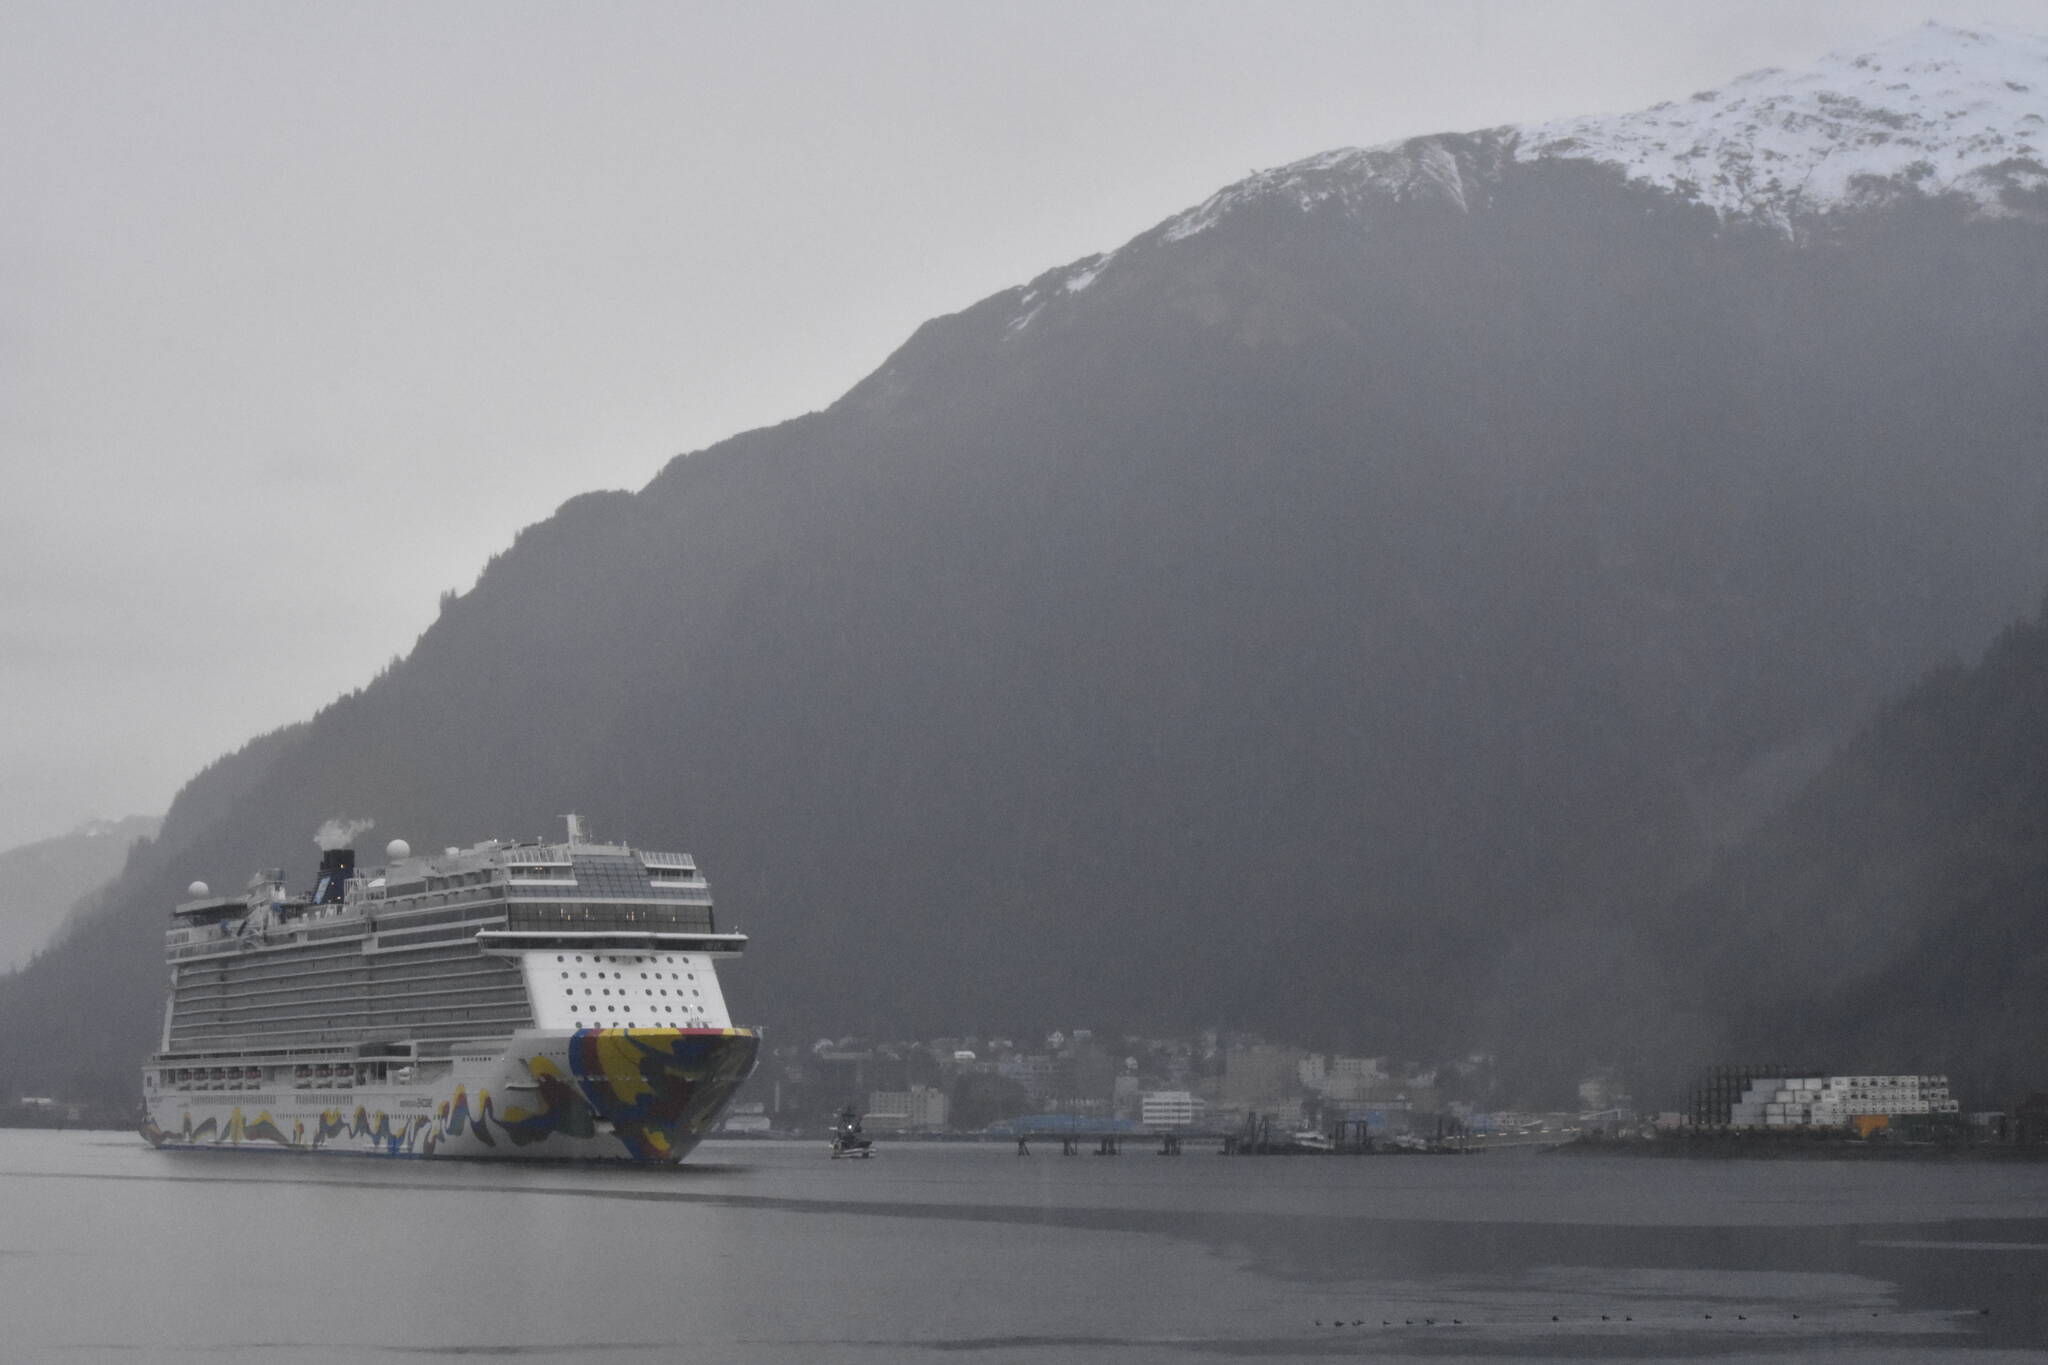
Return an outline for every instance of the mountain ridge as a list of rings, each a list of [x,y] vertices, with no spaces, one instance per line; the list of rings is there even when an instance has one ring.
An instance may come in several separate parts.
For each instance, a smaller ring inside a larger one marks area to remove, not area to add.
[[[1888,182],[1967,197],[1983,213],[2041,212],[2048,171],[2040,162],[2048,143],[2048,37],[1997,27],[1964,28],[1932,22],[1874,46],[1840,50],[1799,71],[1766,67],[1690,97],[1624,113],[1587,115],[1466,132],[1425,134],[1367,148],[1339,148],[1253,175],[1161,225],[1168,242],[1196,235],[1245,202],[1280,199],[1306,212],[1334,201],[1353,212],[1376,196],[1432,195],[1463,209],[1474,166],[1454,151],[1461,141],[1490,149],[1492,156],[1476,164],[1483,184],[1507,161],[1582,160],[1617,167],[1633,182],[1672,191],[1726,219],[1758,221],[1789,232],[1796,217],[1864,205]]]
[[[0,851],[0,973],[17,969],[63,934],[68,922],[84,908],[80,903],[119,874],[134,844],[155,836],[161,821],[156,817],[133,816],[117,820],[92,819],[65,833]]]
[[[1789,235],[1813,231],[1830,216],[1880,206],[1899,196],[1954,196],[1987,216],[2048,217],[2048,37],[1999,26],[1929,23],[1879,44],[1838,50],[1803,70],[1768,68],[1736,77],[1725,85],[1642,110],[1411,136],[1372,146],[1333,149],[1252,174],[1108,251],[1090,254],[992,296],[965,312],[1006,307],[1003,327],[1019,334],[1063,299],[1089,292],[1128,253],[1199,237],[1231,214],[1252,210],[1338,211],[1357,218],[1390,207],[1430,201],[1461,213],[1480,206],[1509,165],[1573,160],[1612,169],[1634,184],[1667,191],[1731,224],[1752,224]],[[872,395],[887,365],[848,394]]]
[[[2048,586],[2048,406],[2036,365],[2048,332],[2048,236],[2026,215],[1989,216],[1959,197],[1901,196],[1852,213],[1821,249],[1577,158],[1514,159],[1503,137],[1450,135],[1415,157],[1456,163],[1374,192],[1369,214],[1267,195],[1169,242],[1168,225],[928,323],[833,406],[675,459],[639,493],[587,493],[523,532],[378,680],[195,778],[90,927],[0,992],[0,1071],[131,1079],[155,1013],[160,917],[175,888],[279,863],[334,815],[367,815],[421,847],[538,833],[575,808],[602,834],[689,846],[755,944],[728,989],[739,1014],[797,1032],[947,1032],[1063,1021],[1173,1029],[1226,1020],[1330,1046],[1425,1054],[1497,1047],[1537,1086],[1604,1059],[1653,1073],[1727,1033],[1687,989],[1688,893],[1845,735],[1946,656],[1975,654]]]
[[[1722,934],[1695,935],[1678,950],[1702,962],[1744,955],[1740,973],[1711,968],[1703,975],[1742,983],[1726,1013],[1728,1047],[1749,1056],[1794,1030],[1846,1068],[1873,1069],[1881,1059],[1905,1070],[1952,1071],[1967,1089],[1995,1095],[2016,1076],[2041,1078],[2037,1005],[2048,982],[2048,947],[2036,925],[2048,877],[2048,728],[2039,699],[2048,693],[2048,601],[2040,612],[2005,629],[1977,658],[1941,665],[1874,717],[1760,837],[1735,850],[1688,895],[1694,922],[1720,925]]]

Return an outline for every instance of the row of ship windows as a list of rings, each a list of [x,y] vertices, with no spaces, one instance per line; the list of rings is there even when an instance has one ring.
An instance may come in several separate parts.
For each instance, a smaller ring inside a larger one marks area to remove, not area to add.
[[[517,977],[518,971],[505,962],[484,958],[471,949],[447,957],[440,948],[426,948],[394,957],[295,964],[296,970],[243,972],[225,974],[181,972],[177,979],[178,989],[207,988],[232,990],[324,978],[389,980],[497,973]]]
[[[577,989],[573,987],[564,987],[565,996],[574,997]],[[691,997],[701,997],[701,991],[692,987],[690,991]],[[608,997],[613,995],[613,990],[609,988],[603,988],[600,993]],[[625,998],[629,992],[622,986],[617,993],[621,998]],[[668,996],[669,992],[667,988],[660,988],[658,994],[664,997]],[[584,987],[582,992],[586,997],[592,994],[592,988]],[[679,999],[682,994],[682,989],[677,987],[676,994]]]
[[[707,1021],[702,1008],[652,1007],[654,1015],[671,1016],[667,1018],[651,1018],[643,1023],[628,1006],[623,1019],[615,1008],[601,1015],[595,1007],[580,1011],[572,1007],[572,1024],[577,1027],[617,1026],[623,1023],[626,1027],[690,1025],[702,1025]]]
[[[433,987],[423,982],[337,983],[315,986],[307,985],[228,993],[180,992],[176,1008],[180,1014],[220,1009],[254,1011],[321,1001],[442,1004],[466,998],[519,998],[525,993],[522,982],[482,979]]]
[[[284,1008],[257,1012],[230,1008],[182,1013],[174,1025],[176,1031],[213,1025],[231,1025],[242,1028],[267,1029],[284,1027],[301,1020],[364,1019],[383,1024],[400,1024],[425,1020],[469,1017],[471,1011],[481,1010],[496,1013],[524,1010],[528,1004],[524,997],[475,998],[426,1004],[398,1001],[360,1001],[340,1000],[304,1002],[296,1011]]]
[[[465,899],[447,909],[429,911],[422,907],[384,907],[377,913],[374,927],[381,931],[451,923],[468,919],[495,917],[504,913],[505,901],[502,896],[479,900]]]
[[[312,1046],[330,1046],[361,1041],[362,1029],[308,1027],[287,1031],[265,1032],[259,1036],[235,1031],[209,1031],[173,1038],[180,1050],[221,1052],[260,1045],[266,1047],[281,1044]],[[437,1038],[458,1038],[468,1040],[496,1039],[516,1029],[534,1027],[531,1018],[516,1020],[460,1020],[408,1026],[408,1037],[415,1041]]]
[[[217,978],[239,981],[268,976],[290,976],[310,971],[356,969],[376,965],[372,959],[366,959],[356,943],[302,949],[278,950],[251,956],[217,958],[181,968],[181,979]],[[455,959],[474,956],[474,949],[462,944],[452,944],[442,948],[422,951],[414,961],[436,957]]]
[[[475,972],[440,977],[365,978],[314,977],[294,982],[265,983],[240,988],[209,986],[194,988],[181,986],[174,995],[180,1009],[189,1004],[237,1003],[347,996],[423,997],[443,995],[452,991],[519,991],[524,984],[514,975]]]
[[[288,964],[263,964],[262,970],[218,972],[207,970],[180,969],[175,982],[178,989],[207,988],[235,990],[260,985],[283,984],[317,978],[370,979],[392,979],[486,972],[518,973],[510,964],[484,957],[468,944],[425,946],[396,955],[372,957],[351,954],[349,958],[305,961]]]
[[[668,979],[672,980],[683,979],[678,973],[670,972],[665,979],[659,971],[652,975],[655,980]],[[649,973],[643,971],[638,973],[638,979],[645,980],[649,978]],[[588,972],[580,971],[576,974],[579,979],[588,979]],[[614,971],[610,975],[615,979],[623,979],[623,973]],[[560,973],[561,979],[568,979],[569,972],[565,970]],[[695,973],[686,973],[687,979],[695,981]],[[599,970],[598,975],[599,979],[605,979],[606,973]]]
[[[225,938],[248,938],[279,951],[305,947],[326,939],[360,936],[370,928],[408,928],[480,918],[503,917],[506,900],[501,896],[482,900],[458,896],[425,896],[409,906],[382,908],[375,925],[367,924],[361,914],[350,912],[345,923],[314,925],[297,916],[251,931],[246,919],[233,927],[224,920],[211,932],[194,931],[183,938],[183,942],[205,947]],[[443,905],[451,908],[426,913],[431,907]]]
[[[388,889],[380,905],[372,901],[371,909],[386,913],[442,906],[457,906],[468,909],[501,904],[504,899],[502,891],[488,891],[479,896],[478,892],[461,890],[430,893],[404,892],[393,896]]]
[[[414,1040],[429,1038],[494,1039],[513,1030],[535,1026],[530,1011],[477,1011],[463,1011],[459,1017],[414,1021],[377,1018],[342,1022],[314,1017],[301,1026],[252,1028],[242,1024],[208,1025],[187,1030],[173,1030],[172,1043],[174,1050],[191,1051],[202,1047],[219,1051],[224,1043],[236,1046],[312,1046],[361,1041],[366,1031],[401,1027]]]
[[[503,964],[473,958],[466,961],[439,964],[381,963],[365,968],[313,970],[285,975],[269,975],[227,979],[181,977],[175,986],[178,999],[205,995],[287,991],[312,987],[348,986],[389,989],[433,985],[444,981],[490,980],[504,979],[507,983],[519,981],[518,974]]]
[[[415,1071],[411,1064],[379,1061],[350,1064],[299,1064],[289,1069],[279,1066],[167,1068],[160,1076],[165,1088],[180,1090],[243,1090],[283,1084],[288,1079],[294,1089],[323,1089],[392,1082],[406,1083],[414,1079]]]
[[[641,1022],[635,1010],[643,1007],[654,1015],[650,1023],[703,1021],[704,1005],[680,1001],[683,987],[676,987],[677,1003],[671,1004],[642,997],[637,1002],[628,998],[629,991],[621,984],[616,999],[604,1002],[595,999],[577,1000],[575,986],[564,987],[575,1027],[625,1024],[628,1028]],[[613,968],[609,979],[624,981],[623,967],[662,967],[689,966],[689,958],[670,954],[598,954],[588,954],[589,965]],[[696,980],[694,971],[684,973],[641,970],[635,974],[639,980]],[[556,961],[565,967],[559,974],[562,981],[569,978],[567,966],[585,964],[586,954],[556,954]],[[613,988],[581,988],[586,998],[596,989],[611,997]],[[578,970],[578,979],[588,979],[588,972]],[[702,996],[699,989],[691,988],[691,996]],[[606,979],[606,971],[597,971],[599,980]],[[656,988],[664,998],[669,988]]]
[[[407,930],[396,930],[381,932],[378,936],[378,947],[385,949],[435,943],[442,943],[473,938],[476,932],[476,925],[471,922],[446,926]]]
[[[310,1000],[260,1009],[236,1007],[180,1011],[173,1028],[180,1030],[215,1025],[226,1025],[263,1030],[288,1026],[296,1021],[334,1017],[371,1018],[394,1022],[416,1019],[455,1017],[459,1011],[477,1009],[500,1011],[524,1009],[528,1002],[524,996],[471,996],[451,1000],[427,1002],[388,999],[378,1000],[338,999]]]
[[[174,995],[179,1000],[222,997],[290,994],[297,991],[345,989],[376,991],[429,991],[437,989],[492,986],[518,987],[522,978],[497,963],[451,964],[449,969],[437,972],[313,972],[290,978],[258,978],[247,981],[213,982],[178,982]]]
[[[705,1013],[704,1005],[677,1000],[674,1004],[643,1000],[636,1002],[622,1000],[608,1003],[595,1001],[573,1002],[573,992],[571,1010],[573,1015],[579,1011],[594,1012],[613,1012],[622,1008],[630,1014],[635,1008],[645,1008],[659,1014],[689,1013]]]
[[[259,1040],[262,1046],[291,1045],[323,1045],[359,1041],[363,1031],[360,1027],[309,1027],[286,1030],[264,1030],[258,1040],[246,1030],[212,1029],[172,1037],[174,1046],[184,1050],[252,1045]],[[531,1017],[489,1017],[405,1025],[409,1037],[416,1041],[452,1039],[466,1041],[497,1038],[518,1028],[533,1027]]]

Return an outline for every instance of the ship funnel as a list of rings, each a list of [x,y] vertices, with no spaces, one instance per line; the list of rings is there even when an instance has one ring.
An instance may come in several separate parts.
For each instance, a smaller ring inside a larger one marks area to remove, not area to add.
[[[339,903],[343,900],[346,883],[353,877],[355,868],[355,850],[342,848],[324,851],[317,885],[312,898],[315,904]]]

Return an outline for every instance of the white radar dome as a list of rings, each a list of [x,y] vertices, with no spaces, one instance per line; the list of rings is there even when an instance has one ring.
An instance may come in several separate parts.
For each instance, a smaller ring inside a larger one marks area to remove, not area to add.
[[[395,861],[409,857],[411,852],[409,844],[403,839],[393,839],[387,845],[385,851],[387,859]]]
[[[188,886],[188,895],[194,897],[203,897],[210,894],[210,888],[205,881],[195,880]]]

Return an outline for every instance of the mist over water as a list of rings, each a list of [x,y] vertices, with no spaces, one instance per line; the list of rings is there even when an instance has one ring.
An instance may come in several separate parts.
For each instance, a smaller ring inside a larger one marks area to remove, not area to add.
[[[30,1359],[313,1362],[477,1356],[572,1361],[700,1360],[766,1363],[961,1358],[1008,1362],[1383,1359],[2048,1360],[2048,1166],[1682,1163],[1501,1154],[1475,1158],[1161,1159],[1134,1147],[1118,1158],[1017,1157],[1004,1145],[897,1145],[870,1163],[831,1163],[819,1144],[709,1143],[688,1166],[668,1171],[152,1151],[124,1134],[0,1132],[0,1285],[13,1349]]]

